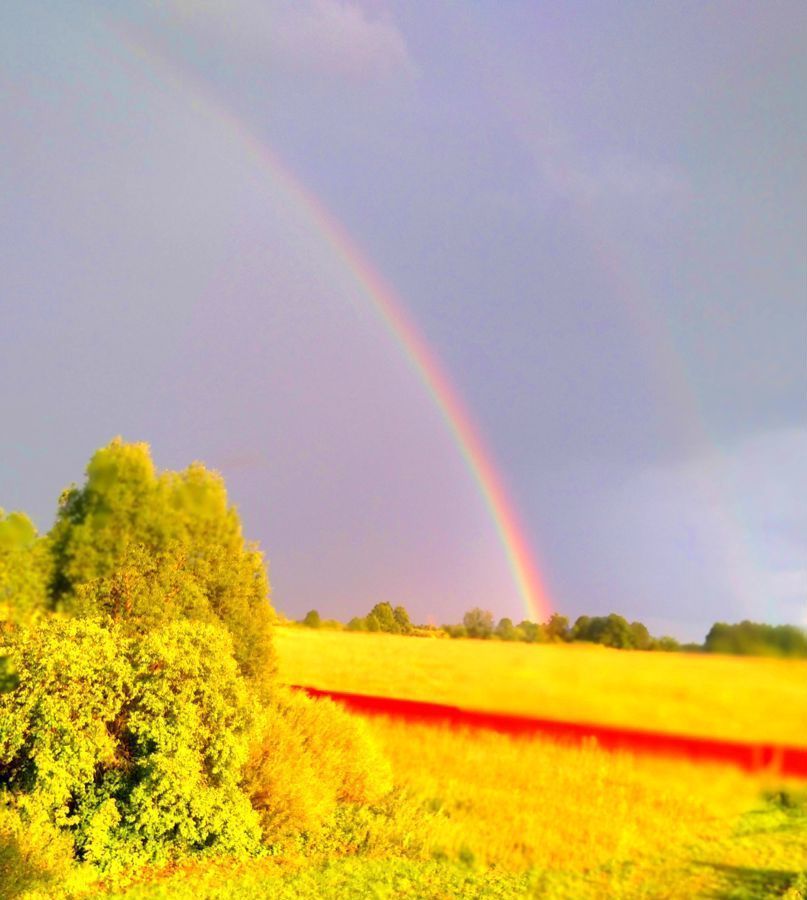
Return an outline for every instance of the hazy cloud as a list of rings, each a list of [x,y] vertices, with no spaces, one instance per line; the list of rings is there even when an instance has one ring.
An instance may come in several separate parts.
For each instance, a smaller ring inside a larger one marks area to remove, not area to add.
[[[546,159],[542,167],[543,176],[553,189],[585,202],[616,199],[638,202],[685,201],[692,191],[689,182],[683,170],[673,166],[621,155],[615,155],[595,161],[588,165],[576,161],[572,164],[554,159]]]
[[[234,54],[260,60],[288,72],[359,80],[397,76],[412,77],[417,71],[403,36],[390,17],[382,12],[369,14],[358,4],[341,0],[282,0],[278,2],[208,0],[201,3],[188,0],[166,0],[157,8],[177,26],[213,43],[226,43]]]

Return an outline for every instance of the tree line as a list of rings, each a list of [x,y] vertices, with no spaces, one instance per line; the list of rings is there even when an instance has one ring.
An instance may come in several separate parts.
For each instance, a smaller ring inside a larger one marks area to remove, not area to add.
[[[736,624],[714,623],[703,643],[682,643],[670,635],[652,636],[646,625],[638,621],[629,622],[625,617],[614,613],[604,616],[579,616],[572,625],[566,616],[554,612],[546,622],[521,621],[517,623],[506,617],[496,620],[491,611],[477,607],[466,612],[461,623],[440,626],[414,625],[404,607],[383,602],[375,605],[365,617],[354,617],[346,625],[334,619],[322,619],[317,610],[310,610],[299,623],[307,627],[355,631],[380,632],[419,636],[435,636],[532,643],[565,643],[582,642],[598,644],[619,649],[672,652],[696,652],[800,658],[807,658],[807,631],[792,625],[769,625],[745,621]]]

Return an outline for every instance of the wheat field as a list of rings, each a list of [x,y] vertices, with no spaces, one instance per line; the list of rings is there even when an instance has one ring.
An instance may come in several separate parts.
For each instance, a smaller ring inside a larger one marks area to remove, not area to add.
[[[481,641],[419,638],[298,628],[277,628],[275,638],[282,681],[320,688],[451,704],[464,707],[704,736],[807,746],[807,661],[676,653],[653,653],[617,650],[588,644],[544,645]]]

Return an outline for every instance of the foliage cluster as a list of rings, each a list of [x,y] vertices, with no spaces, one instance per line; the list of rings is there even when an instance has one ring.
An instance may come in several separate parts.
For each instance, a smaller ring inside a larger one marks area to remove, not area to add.
[[[49,559],[46,549],[30,519],[21,512],[6,513],[0,508],[0,623],[22,623],[31,621],[46,610],[49,572]]]
[[[225,856],[237,859],[281,851],[288,842],[310,841],[329,829],[334,849],[339,845],[338,825],[344,812],[378,802],[391,790],[390,770],[362,723],[332,704],[289,693],[277,685],[268,579],[262,553],[243,538],[240,521],[220,477],[197,462],[182,472],[156,471],[147,446],[116,440],[92,456],[84,485],[63,492],[53,530],[40,538],[27,516],[0,513],[0,878],[6,897],[65,879],[67,871],[97,871],[111,877],[139,866]]]
[[[706,652],[741,655],[766,656],[777,656],[791,658],[807,658],[807,631],[794,626],[784,625],[775,626],[745,620],[737,624],[714,623],[706,638],[704,648]]]

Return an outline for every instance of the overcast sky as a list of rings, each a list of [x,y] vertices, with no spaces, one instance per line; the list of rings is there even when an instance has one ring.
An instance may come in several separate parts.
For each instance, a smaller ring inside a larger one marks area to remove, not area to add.
[[[557,609],[570,616],[618,611],[659,631],[699,640],[715,619],[807,623],[807,91],[807,7],[801,2],[385,2],[381,0],[182,0],[72,4],[29,1],[5,9],[0,49],[0,506],[27,510],[42,530],[50,527],[61,488],[80,479],[91,452],[115,435],[150,442],[158,466],[176,468],[198,458],[222,471],[247,530],[266,550],[276,606],[295,617],[312,608],[346,619],[382,599],[405,604],[417,620],[454,621],[471,605],[520,619],[524,611],[488,511],[434,402],[322,229],[254,147],[265,145],[344,227],[398,294],[469,408],[512,495]]]

